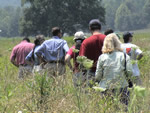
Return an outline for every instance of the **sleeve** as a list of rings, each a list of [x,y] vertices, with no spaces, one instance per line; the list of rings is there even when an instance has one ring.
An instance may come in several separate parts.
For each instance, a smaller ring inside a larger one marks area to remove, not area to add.
[[[70,51],[69,50],[69,48],[66,41],[64,41],[64,45],[63,48],[65,51],[66,52]]]
[[[136,49],[135,53],[138,55],[139,55],[143,52],[139,49],[140,48]]]
[[[132,76],[132,66],[130,58],[131,57],[126,54],[126,69],[129,76]]]
[[[67,55],[71,56],[72,59],[74,55],[73,49],[75,48],[71,47],[67,53]]]
[[[95,77],[96,81],[100,81],[103,75],[103,68],[102,57],[100,56],[97,63],[96,72]]]
[[[31,50],[29,54],[26,56],[25,60],[30,61],[31,61],[32,55],[33,50]]]
[[[43,43],[42,45],[38,47],[35,51],[35,54],[38,56],[46,55],[44,54],[45,46]]]

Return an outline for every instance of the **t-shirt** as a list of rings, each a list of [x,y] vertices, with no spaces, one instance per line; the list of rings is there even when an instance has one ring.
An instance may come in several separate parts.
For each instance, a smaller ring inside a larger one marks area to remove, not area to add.
[[[73,58],[74,69],[73,70],[75,73],[79,71],[78,69],[78,65],[80,65],[76,62],[75,53],[74,54],[73,49],[75,49],[75,46],[72,46],[67,53],[67,55],[68,55],[72,56],[70,57]]]
[[[74,48],[75,50],[75,46],[72,46],[67,53],[67,54],[71,56],[71,58],[74,58],[74,54],[75,55],[73,51]]]
[[[20,43],[13,48],[10,58],[10,60],[15,59],[17,64],[19,65],[22,64],[27,64],[25,62],[25,58],[32,49],[33,49],[34,45],[35,44],[30,43],[25,40],[22,40],[24,41],[20,41],[22,42]]]
[[[129,43],[125,43],[121,45],[121,49],[122,47],[125,54],[126,53],[130,56],[131,60],[134,60],[133,64],[132,62],[132,67],[133,75],[136,76],[140,76],[140,72],[138,67],[137,60],[136,61],[138,54],[139,56],[142,52],[139,48],[139,47],[134,44]]]
[[[101,49],[102,50],[103,43],[105,36],[104,34],[96,34],[98,35],[93,35],[86,39],[85,39],[81,45],[79,55],[81,56],[85,56],[89,59],[94,61],[93,67],[91,69],[92,72],[95,72],[96,70],[96,66],[98,58],[102,53]]]

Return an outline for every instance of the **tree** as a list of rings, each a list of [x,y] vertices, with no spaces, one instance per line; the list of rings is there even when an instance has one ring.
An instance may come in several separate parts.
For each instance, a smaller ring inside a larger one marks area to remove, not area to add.
[[[150,0],[147,0],[144,6],[143,13],[144,11],[143,15],[143,19],[145,23],[146,27],[149,23],[150,25],[150,20],[149,22],[150,18]]]
[[[131,12],[126,5],[127,4],[124,4],[120,5],[120,6],[117,11],[116,13],[115,24],[116,29],[120,29],[118,30],[125,31],[133,29],[132,28],[131,24],[131,20],[130,15],[131,17]]]
[[[22,0],[22,4],[25,8],[24,9],[24,15],[22,19],[21,20],[21,33],[24,35],[34,35],[38,33],[41,33],[47,36],[49,33],[52,27],[57,26],[61,27],[63,30],[63,31],[71,34],[75,32],[76,28],[77,27],[73,27],[77,25],[82,25],[83,30],[88,28],[88,23],[91,19],[95,18],[99,18],[104,24],[105,20],[105,11],[103,7],[101,5],[101,0],[57,0]],[[30,2],[30,5],[26,6],[26,4],[29,4]]]

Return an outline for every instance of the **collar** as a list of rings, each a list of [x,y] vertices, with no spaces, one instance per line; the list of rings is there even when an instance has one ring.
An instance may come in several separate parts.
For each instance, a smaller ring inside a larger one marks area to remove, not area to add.
[[[61,39],[57,36],[54,36],[51,38],[56,39]]]

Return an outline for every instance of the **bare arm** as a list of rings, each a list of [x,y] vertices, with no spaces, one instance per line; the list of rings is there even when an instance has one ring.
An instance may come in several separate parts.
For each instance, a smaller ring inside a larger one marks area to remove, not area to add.
[[[19,66],[16,62],[14,58],[12,58],[11,61],[11,63],[17,67],[19,67]]]
[[[67,54],[65,57],[65,61],[71,70],[73,69],[70,61],[71,60],[71,56]]]
[[[140,60],[143,56],[143,54],[139,54],[137,58],[137,60]]]

